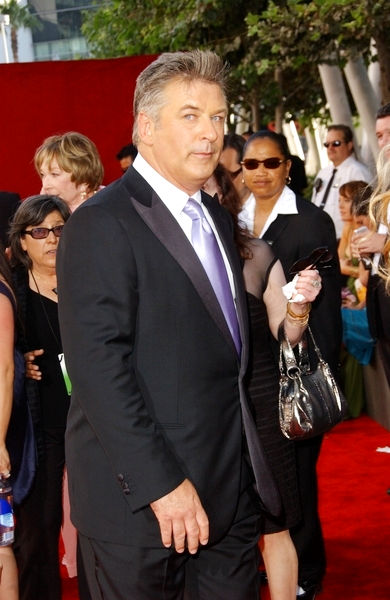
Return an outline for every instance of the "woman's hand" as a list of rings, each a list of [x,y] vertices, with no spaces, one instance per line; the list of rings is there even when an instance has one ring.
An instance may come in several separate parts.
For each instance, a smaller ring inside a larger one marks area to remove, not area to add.
[[[3,445],[0,445],[0,476],[1,476],[6,479],[10,476],[10,470],[11,468],[10,461],[7,449],[6,450],[5,444],[1,444]]]
[[[25,376],[32,379],[37,380],[42,380],[42,374],[38,366],[34,361],[37,356],[41,356],[45,351],[42,349],[38,349],[34,350],[28,352],[24,354],[25,364],[25,370],[26,368]]]
[[[358,235],[356,234],[352,236],[351,243],[351,251],[353,256],[359,258],[365,255],[369,255],[377,252],[381,253],[384,247],[386,239],[386,234],[381,234],[371,231]]]
[[[322,285],[322,281],[318,271],[310,268],[302,271],[298,274],[295,284],[295,288],[290,302],[300,307],[300,310],[305,307],[304,305],[315,300],[321,289]]]

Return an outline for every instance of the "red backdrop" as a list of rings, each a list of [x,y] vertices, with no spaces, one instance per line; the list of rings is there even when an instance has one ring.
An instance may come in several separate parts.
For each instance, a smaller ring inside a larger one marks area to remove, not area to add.
[[[100,153],[105,170],[104,184],[109,183],[120,176],[121,172],[115,156],[122,146],[131,142],[133,94],[136,76],[154,59],[153,55],[113,59],[0,64],[0,190],[18,192],[22,198],[40,191],[40,182],[32,161],[35,150],[47,136],[73,130],[84,134],[94,141]]]

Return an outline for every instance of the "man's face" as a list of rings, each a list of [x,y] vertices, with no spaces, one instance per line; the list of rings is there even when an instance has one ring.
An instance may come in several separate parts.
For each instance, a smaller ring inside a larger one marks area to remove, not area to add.
[[[166,85],[164,92],[166,102],[161,109],[158,117],[155,121],[145,114],[139,115],[139,128],[141,140],[140,150],[146,160],[166,179],[190,195],[199,189],[212,174],[218,162],[223,143],[224,125],[227,111],[225,97],[217,84],[200,81],[186,82],[178,78]]]
[[[334,165],[336,167],[349,157],[352,152],[353,148],[353,142],[345,142],[344,135],[342,131],[334,129],[327,131],[326,142],[324,143],[328,144],[327,149],[328,158]]]
[[[131,156],[127,156],[119,160],[119,163],[121,168],[123,172],[127,172],[126,171],[130,165],[131,166],[133,162],[133,158]]]
[[[385,145],[390,144],[390,115],[376,120],[376,135],[378,143],[379,148],[382,149]]]

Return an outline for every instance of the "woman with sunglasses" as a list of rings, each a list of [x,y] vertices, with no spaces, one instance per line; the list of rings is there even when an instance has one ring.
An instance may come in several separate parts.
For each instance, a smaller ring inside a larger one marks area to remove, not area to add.
[[[11,225],[9,237],[16,294],[21,315],[22,327],[20,342],[23,352],[39,348],[39,373],[35,379],[26,379],[26,385],[29,404],[33,420],[37,447],[38,466],[30,493],[16,510],[15,552],[19,573],[20,600],[61,600],[61,583],[58,552],[58,547],[62,515],[62,486],[64,466],[64,440],[66,420],[70,399],[62,371],[62,346],[58,321],[56,265],[56,254],[59,240],[65,223],[71,214],[66,203],[56,196],[38,195],[25,199],[16,212]]]
[[[322,277],[322,287],[320,293],[312,305],[310,324],[314,336],[324,358],[336,373],[341,341],[341,291],[336,239],[334,225],[328,214],[296,195],[288,186],[290,165],[289,150],[283,137],[271,131],[260,131],[251,136],[245,145],[242,164],[244,181],[251,193],[239,216],[240,220],[254,236],[269,242],[276,257],[280,260],[286,279],[290,280],[293,272],[315,264]],[[321,445],[322,436],[295,443],[296,461],[298,474],[299,494],[304,517],[290,531],[298,556],[298,590],[302,600],[312,599],[320,587],[326,566],[325,551],[317,505],[316,464]],[[276,525],[270,519],[266,525],[271,532]],[[320,247],[327,247],[328,253],[324,255]],[[315,365],[315,357],[311,354],[311,360]],[[299,264],[295,269],[294,264],[299,260]]]
[[[299,302],[292,301],[288,305],[282,289],[286,281],[281,265],[265,242],[254,238],[238,226],[238,215],[241,205],[240,200],[227,171],[219,164],[211,177],[202,188],[213,197],[216,193],[219,200],[231,214],[235,225],[235,240],[244,264],[243,271],[249,310],[250,336],[250,356],[246,382],[250,391],[258,433],[279,491],[282,507],[281,515],[271,521],[260,507],[262,537],[260,543],[271,600],[295,600],[298,568],[296,552],[288,529],[299,521],[300,515],[294,443],[283,436],[280,428],[278,412],[279,370],[272,352],[271,339],[277,340],[279,327],[283,325],[286,334],[293,345],[299,342],[306,328],[310,313],[310,302],[314,301],[321,288],[321,281],[316,269],[303,269],[294,287],[305,297]]]

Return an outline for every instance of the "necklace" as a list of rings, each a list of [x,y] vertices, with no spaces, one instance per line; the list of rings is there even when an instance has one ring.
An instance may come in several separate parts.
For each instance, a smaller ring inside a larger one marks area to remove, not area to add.
[[[61,344],[56,334],[55,333],[49,318],[45,307],[42,298],[37,282],[31,269],[30,271],[31,275],[35,285],[39,297],[40,303],[42,309],[50,330],[57,344],[58,348],[62,349],[61,348]],[[53,291],[53,292],[57,294],[56,288],[51,290]]]
[[[56,295],[58,295],[58,292],[57,287],[55,287],[51,288],[50,286],[43,282],[46,289],[51,291],[52,292]],[[36,279],[32,270],[30,270],[31,275],[38,292],[38,287]]]

